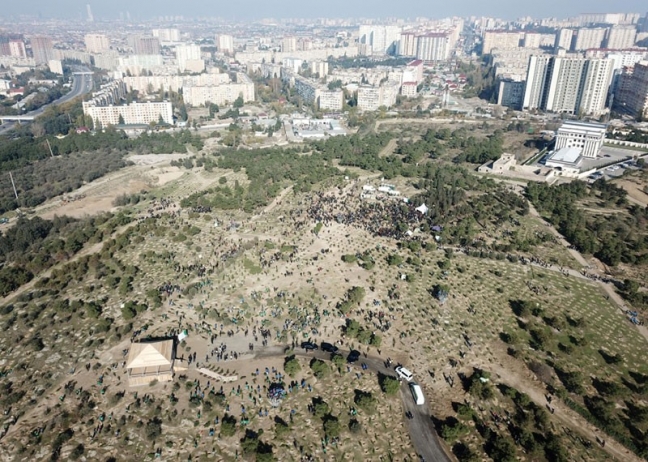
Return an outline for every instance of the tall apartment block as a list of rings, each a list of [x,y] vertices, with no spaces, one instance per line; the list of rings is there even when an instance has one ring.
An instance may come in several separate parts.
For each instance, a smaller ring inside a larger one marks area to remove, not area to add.
[[[216,46],[219,52],[224,53],[230,53],[230,54],[234,52],[234,41],[231,35],[220,34],[216,36]]]
[[[101,53],[110,49],[110,41],[106,35],[98,34],[87,34],[84,38],[87,53]]]
[[[36,64],[43,64],[48,63],[49,60],[53,58],[53,45],[50,37],[36,36],[31,38],[31,42],[32,52]]]
[[[398,54],[402,56],[409,56],[413,57],[416,55],[418,38],[417,34],[413,32],[402,32],[399,39],[398,48]]]
[[[159,55],[161,47],[159,39],[155,37],[148,37],[137,36],[129,38],[129,45],[134,49],[134,54],[139,55]]]
[[[493,49],[511,49],[518,48],[520,44],[520,39],[521,35],[520,32],[502,31],[485,31],[483,37],[482,55],[490,54]]]
[[[8,42],[9,55],[13,57],[26,58],[27,56],[25,45],[22,40],[12,40]]]
[[[559,30],[556,34],[556,38],[554,46],[555,50],[562,49],[569,51],[572,49],[572,43],[575,33],[573,29],[564,28]]]
[[[446,61],[450,56],[451,48],[450,39],[450,35],[446,33],[429,33],[419,36],[417,39],[417,45],[416,58],[423,61],[433,62],[436,61]]]
[[[361,25],[359,29],[359,42],[361,54],[370,55],[376,55],[395,54],[398,49],[398,44],[401,34],[401,28],[397,26],[371,25]]]
[[[605,41],[607,29],[603,28],[581,28],[576,31],[576,36],[573,51],[582,51],[594,48],[601,48],[604,41]]]
[[[631,48],[634,46],[636,39],[636,27],[631,25],[619,25],[610,27],[607,32],[607,36],[605,44],[605,48],[612,49],[626,49]]]
[[[193,72],[201,72],[204,68],[204,63],[201,58],[201,49],[199,45],[191,44],[179,45],[175,47],[176,57],[180,72],[190,71]]]
[[[625,68],[621,76],[615,97],[615,107],[631,114],[635,117],[642,120],[648,119],[648,61],[642,61],[631,67]]]
[[[180,42],[181,36],[179,29],[173,28],[169,28],[165,29],[152,29],[152,36],[158,38],[160,42]]]
[[[286,37],[282,39],[281,44],[281,51],[285,53],[286,52],[293,52],[297,51],[297,38],[293,36],[289,37]]]
[[[592,59],[552,56],[530,56],[523,102],[523,109],[539,109],[544,111],[562,113],[599,115],[605,112],[605,104],[613,73],[613,61],[608,59]]]

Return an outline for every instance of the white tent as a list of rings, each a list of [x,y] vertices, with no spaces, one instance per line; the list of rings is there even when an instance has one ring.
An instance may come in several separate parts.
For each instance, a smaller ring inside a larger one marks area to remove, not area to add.
[[[419,211],[420,213],[424,215],[429,211],[428,207],[424,204],[422,204],[422,205],[416,208],[415,210]]]

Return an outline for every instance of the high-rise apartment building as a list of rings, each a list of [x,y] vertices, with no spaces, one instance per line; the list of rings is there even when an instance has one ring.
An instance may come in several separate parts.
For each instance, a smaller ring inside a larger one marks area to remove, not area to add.
[[[219,52],[224,53],[228,53],[230,54],[234,52],[234,38],[230,35],[220,34],[216,36],[216,46]]]
[[[32,53],[36,64],[44,64],[53,58],[53,45],[50,37],[36,36],[31,38],[31,43]]]
[[[556,50],[563,49],[569,51],[572,49],[572,43],[575,33],[574,29],[560,29],[556,34],[556,38],[554,47]]]
[[[449,59],[450,55],[450,38],[448,33],[428,33],[417,38],[417,45],[416,58],[423,61],[433,62],[440,61],[445,61]]]
[[[282,39],[281,46],[281,51],[284,52],[293,52],[297,51],[297,38],[295,37],[285,37]]]
[[[608,29],[605,43],[605,47],[609,49],[624,49],[631,48],[634,46],[636,38],[636,27],[631,25],[616,25],[618,26],[613,26]]]
[[[328,76],[329,67],[329,63],[326,61],[312,61],[310,64],[311,71],[313,75],[317,75],[321,78]]]
[[[613,75],[613,61],[610,59],[590,59],[587,63],[587,68],[583,85],[580,91],[579,111],[584,114],[589,114],[598,115],[605,112],[606,102]]]
[[[640,17],[640,13],[597,13],[591,14],[582,14],[578,16],[578,21],[581,26],[586,26],[590,24],[602,24],[623,25],[636,24]]]
[[[601,48],[606,36],[607,29],[603,28],[581,28],[577,30],[573,51],[582,51],[594,48]]]
[[[361,25],[359,29],[359,42],[360,46],[363,50],[364,54],[369,55],[378,55],[395,54],[398,50],[398,44],[401,34],[401,28],[397,26],[371,25]]]
[[[300,38],[298,41],[297,46],[298,50],[303,51],[309,51],[313,49],[313,43],[311,39],[307,38]]]
[[[542,34],[538,33],[525,33],[524,36],[524,47],[527,48],[540,48],[542,44]]]
[[[523,109],[540,109],[546,111],[560,113],[598,115],[604,113],[606,100],[612,77],[613,67],[612,61],[607,59],[593,59],[553,56],[532,56],[529,61],[523,104]]]
[[[550,56],[531,56],[529,59],[528,69],[527,73],[523,100],[522,109],[539,109],[543,107],[543,103],[549,82],[548,76],[549,72],[549,67],[553,58]]]
[[[638,32],[648,32],[648,13],[646,13],[645,17],[642,18],[639,24]]]
[[[22,40],[12,40],[8,42],[8,47],[9,55],[13,57],[22,58],[26,58],[27,56],[25,45]]]
[[[188,70],[192,71],[196,70],[196,62],[201,61],[201,49],[199,45],[191,44],[186,45],[179,45],[175,47],[176,57],[180,72],[184,72]],[[204,69],[204,62],[202,66]],[[199,64],[198,67],[202,67]]]
[[[164,29],[152,29],[152,36],[158,38],[160,42],[180,42],[181,36],[179,29],[173,28],[168,28]]]
[[[491,54],[493,49],[497,49],[501,50],[518,48],[520,44],[520,32],[502,31],[485,31],[483,37],[482,55]]]
[[[102,34],[88,34],[84,37],[86,49],[87,53],[101,53],[110,49],[110,42],[107,36]]]
[[[505,107],[509,107],[513,109],[519,110],[524,96],[524,82],[507,79],[504,79],[499,81],[497,104]]]
[[[643,61],[634,65],[634,68],[625,68],[621,76],[620,81],[615,97],[615,107],[623,110],[631,114],[636,118],[644,120],[648,119],[648,61]]]
[[[149,37],[135,36],[133,37],[129,37],[129,45],[134,49],[134,54],[139,55],[160,55],[160,42],[158,38],[154,37]]]
[[[417,34],[413,32],[402,32],[399,39],[398,48],[398,55],[405,56],[416,56],[418,40]]]

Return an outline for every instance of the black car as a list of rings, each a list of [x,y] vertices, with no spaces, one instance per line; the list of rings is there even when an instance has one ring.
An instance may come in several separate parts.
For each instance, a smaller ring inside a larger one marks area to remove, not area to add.
[[[347,357],[347,362],[349,363],[353,363],[357,361],[360,357],[360,352],[356,350],[351,350],[348,356]]]
[[[305,349],[306,350],[318,350],[318,346],[311,342],[307,341],[301,343],[301,348]]]
[[[321,349],[326,352],[332,353],[336,353],[338,351],[338,347],[330,343],[324,342],[323,342],[321,344]]]

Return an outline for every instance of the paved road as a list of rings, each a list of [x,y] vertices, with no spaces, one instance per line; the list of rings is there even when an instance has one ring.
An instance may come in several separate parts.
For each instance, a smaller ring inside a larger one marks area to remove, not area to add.
[[[408,384],[405,382],[401,384],[400,394],[403,404],[403,411],[399,417],[404,420],[408,425],[412,445],[425,462],[450,462],[451,458],[447,454],[435,431],[428,407],[428,400],[426,396],[426,404],[421,406],[416,405],[412,397]],[[360,359],[352,366],[352,372],[362,372],[361,364],[365,363],[369,372],[395,376],[394,369],[386,367],[383,359],[361,355]],[[331,354],[322,351],[308,352],[300,348],[295,348],[294,353],[299,356],[314,357],[324,360],[330,360]],[[338,353],[345,357],[349,354],[349,351],[340,349]],[[406,419],[405,411],[411,411],[413,419]]]
[[[42,115],[49,106],[58,105],[68,102],[77,97],[92,91],[93,87],[93,75],[77,74],[73,74],[72,79],[72,87],[70,92],[49,104],[28,113],[23,114],[24,116],[35,117]],[[15,127],[16,122],[6,122],[0,126],[0,134],[4,134]],[[82,67],[78,67],[73,70],[76,72],[89,72],[89,69]]]

